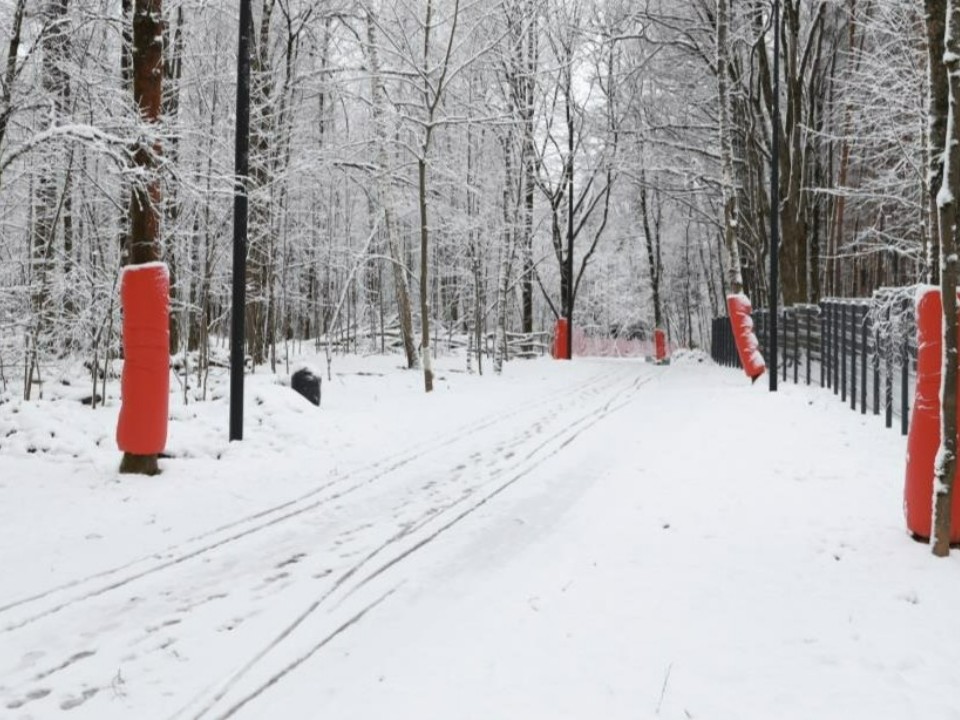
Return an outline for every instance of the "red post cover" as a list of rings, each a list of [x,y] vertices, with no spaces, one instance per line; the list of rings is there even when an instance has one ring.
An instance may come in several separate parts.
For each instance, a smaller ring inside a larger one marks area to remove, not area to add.
[[[932,515],[935,459],[939,450],[941,433],[940,392],[942,353],[942,303],[939,289],[929,286],[918,293],[916,310],[918,338],[917,373],[915,396],[909,430],[904,498],[904,509],[908,530],[916,536],[929,539],[932,531]],[[951,543],[960,542],[960,492],[954,492],[952,508]]]
[[[759,343],[753,331],[752,306],[746,295],[742,294],[732,294],[727,297],[728,312],[739,357],[743,368],[748,377],[755,381],[765,372],[766,368],[765,362],[759,350]]]
[[[664,362],[667,358],[667,347],[666,334],[665,330],[661,328],[657,328],[654,333],[655,337],[655,357],[657,362]]]
[[[570,359],[567,353],[567,341],[569,329],[567,318],[559,318],[556,322],[552,355],[554,359]]]
[[[121,281],[121,299],[123,311],[123,339],[124,363],[121,381],[122,400],[117,429],[117,444],[121,451],[137,455],[153,455],[161,453],[166,446],[169,396],[169,280],[167,268],[162,262],[125,267]]]

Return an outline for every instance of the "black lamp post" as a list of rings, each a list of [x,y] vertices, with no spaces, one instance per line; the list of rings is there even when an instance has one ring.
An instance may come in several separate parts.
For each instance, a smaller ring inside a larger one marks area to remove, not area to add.
[[[252,28],[252,14],[250,0],[240,0],[239,39],[238,47],[235,164],[233,263],[231,342],[230,409],[229,437],[232,442],[242,440],[243,434],[246,270],[248,211],[247,183],[249,167],[250,35]]]
[[[779,166],[780,152],[780,0],[773,0],[772,28],[774,35],[773,51],[774,55],[773,67],[774,79],[772,131],[771,168],[770,240],[769,333],[770,333],[769,386],[770,392],[776,392],[778,387],[778,314],[779,292],[779,255],[780,233],[779,219],[780,203],[780,170]]]

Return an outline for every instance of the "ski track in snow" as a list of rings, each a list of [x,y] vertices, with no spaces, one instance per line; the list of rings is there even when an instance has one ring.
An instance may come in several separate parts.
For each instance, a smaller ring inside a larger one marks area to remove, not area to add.
[[[360,470],[323,482],[298,498],[262,510],[151,555],[0,606],[0,678],[0,707],[25,713],[24,718],[47,718],[69,710],[69,716],[126,716],[120,704],[87,703],[98,696],[123,701],[127,678],[137,678],[137,707],[166,708],[171,718],[229,718],[271,689],[333,639],[361,621],[404,582],[402,563],[520,480],[600,420],[633,401],[642,387],[665,371],[648,365],[608,365],[563,395],[493,413],[443,436],[381,459]],[[228,674],[203,657],[231,657],[236,665]],[[103,677],[103,667],[117,667],[115,676]],[[86,669],[93,657],[97,668]]]

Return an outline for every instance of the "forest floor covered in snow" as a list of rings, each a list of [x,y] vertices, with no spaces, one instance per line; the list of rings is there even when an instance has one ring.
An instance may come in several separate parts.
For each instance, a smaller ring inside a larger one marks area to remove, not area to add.
[[[124,720],[243,718],[390,720],[838,719],[959,719],[960,559],[938,561],[905,533],[901,510],[905,441],[873,417],[852,413],[829,392],[787,385],[775,396],[738,374],[688,354],[667,368],[632,360],[513,361],[501,377],[465,374],[461,358],[440,359],[436,393],[426,397],[419,373],[400,370],[398,357],[338,358],[318,410],[266,373],[248,379],[246,441],[228,445],[223,377],[215,379],[209,403],[172,401],[169,452],[156,478],[120,476],[115,442],[116,400],[93,412],[74,397],[0,404],[0,718]]]

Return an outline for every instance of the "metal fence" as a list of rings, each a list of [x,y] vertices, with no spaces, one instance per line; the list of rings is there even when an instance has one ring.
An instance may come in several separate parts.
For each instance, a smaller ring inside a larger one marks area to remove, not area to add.
[[[865,414],[883,415],[886,427],[893,427],[895,417],[899,418],[900,431],[906,436],[909,426],[910,404],[916,382],[916,327],[913,288],[880,289],[871,299],[826,299],[818,305],[798,305],[780,309],[778,321],[778,369],[782,381],[823,387],[830,390],[853,410]],[[727,367],[741,367],[728,317],[714,319],[711,345],[714,362]],[[754,327],[764,357],[770,365],[770,321],[768,309],[753,312]]]

